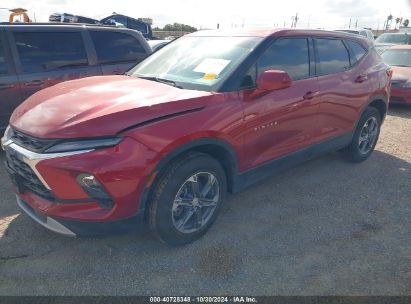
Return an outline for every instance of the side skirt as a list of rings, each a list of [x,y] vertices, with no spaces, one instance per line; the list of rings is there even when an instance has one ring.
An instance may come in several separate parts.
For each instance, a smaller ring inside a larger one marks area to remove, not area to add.
[[[238,175],[234,178],[233,193],[238,192],[246,188],[272,176],[275,174],[296,166],[311,159],[339,150],[346,147],[351,143],[354,133],[350,132],[341,136],[308,147],[285,156],[266,163]]]

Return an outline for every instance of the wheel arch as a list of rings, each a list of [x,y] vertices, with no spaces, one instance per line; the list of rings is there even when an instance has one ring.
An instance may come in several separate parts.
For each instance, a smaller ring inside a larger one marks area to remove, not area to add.
[[[379,112],[381,116],[381,121],[383,122],[385,119],[386,115],[388,111],[388,102],[386,97],[382,95],[377,95],[370,99],[368,103],[364,109],[362,110],[361,117],[367,107],[372,107],[376,108]]]
[[[147,182],[140,200],[140,210],[146,210],[147,205],[152,189],[155,188],[155,180],[157,176],[166,166],[186,153],[193,152],[198,152],[206,154],[212,157],[218,161],[224,170],[226,174],[228,190],[229,192],[233,192],[237,181],[236,177],[238,176],[238,159],[237,154],[231,144],[224,140],[215,138],[201,138],[193,140],[178,147],[167,153],[165,157],[162,158],[150,175],[154,181],[150,182]]]

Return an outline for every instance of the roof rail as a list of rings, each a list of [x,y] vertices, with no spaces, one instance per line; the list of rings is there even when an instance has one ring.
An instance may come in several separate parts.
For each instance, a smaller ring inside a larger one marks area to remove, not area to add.
[[[0,25],[7,25],[26,26],[38,25],[57,26],[90,26],[103,27],[116,28],[116,26],[112,25],[99,24],[79,23],[69,23],[49,22],[40,22],[22,23],[18,22],[14,23],[6,22],[0,22]]]

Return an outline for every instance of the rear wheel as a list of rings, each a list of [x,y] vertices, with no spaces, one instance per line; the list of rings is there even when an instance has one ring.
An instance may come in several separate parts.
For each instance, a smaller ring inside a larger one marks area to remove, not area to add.
[[[360,162],[364,161],[371,155],[374,150],[379,138],[381,123],[381,118],[380,114],[378,110],[372,107],[368,107],[364,112],[360,120],[356,130],[354,134],[351,144],[344,150],[349,160],[355,162]]]
[[[161,240],[172,245],[183,245],[194,241],[201,237],[211,226],[216,218],[222,202],[225,196],[227,187],[225,174],[218,161],[204,154],[194,152],[186,155],[173,162],[162,172],[151,196],[151,202],[149,206],[149,224],[150,228],[155,234]]]

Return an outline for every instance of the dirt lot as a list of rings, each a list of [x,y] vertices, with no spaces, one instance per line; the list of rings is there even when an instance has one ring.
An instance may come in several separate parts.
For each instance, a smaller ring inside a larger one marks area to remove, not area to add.
[[[19,212],[4,170],[0,174],[0,295],[191,295],[195,294],[314,295],[411,295],[411,108],[395,107],[387,118],[377,150],[367,162],[357,165],[347,163],[336,153],[310,162],[274,177],[262,184],[230,197],[216,224],[204,238],[194,244],[181,248],[170,248],[154,240],[143,231],[95,239],[73,239],[60,236],[47,231]]]

